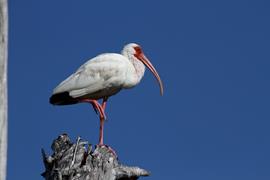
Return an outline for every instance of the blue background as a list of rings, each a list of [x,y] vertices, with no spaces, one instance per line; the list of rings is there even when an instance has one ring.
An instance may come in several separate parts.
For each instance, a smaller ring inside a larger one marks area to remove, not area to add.
[[[99,120],[91,106],[84,104],[60,107],[49,105],[48,100],[54,87],[79,67],[82,63],[98,54],[105,52],[120,52],[125,44],[137,41],[143,48],[145,53],[157,69],[164,83],[165,89],[164,97],[160,97],[158,85],[149,70],[147,71],[141,83],[134,89],[124,90],[109,99],[107,110],[108,121],[105,125],[105,142],[116,150],[122,163],[140,166],[151,171],[151,176],[143,179],[164,180],[164,179],[209,180],[270,179],[270,133],[269,128],[270,88],[269,84],[270,46],[270,1],[231,0],[223,1],[208,0],[170,1],[153,0],[119,1],[96,1],[48,0],[44,1],[30,0],[9,0],[9,138],[8,161],[8,180],[27,179],[44,179],[39,175],[44,170],[40,150],[43,146],[49,154],[52,140],[65,131],[75,140],[78,135],[94,144],[98,141]]]

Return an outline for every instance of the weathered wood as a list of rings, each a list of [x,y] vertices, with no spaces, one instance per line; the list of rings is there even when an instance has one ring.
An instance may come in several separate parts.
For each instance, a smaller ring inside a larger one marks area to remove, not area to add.
[[[8,53],[7,49],[8,45],[8,23],[7,4],[7,0],[0,0],[0,180],[5,180],[6,178],[6,172],[7,150],[7,124],[8,126],[7,117],[7,59]]]
[[[53,141],[52,147],[53,153],[51,156],[47,156],[43,149],[42,151],[43,159],[46,171],[41,175],[47,180],[135,180],[142,176],[147,176],[150,174],[147,171],[138,167],[131,167],[125,166],[120,164],[116,155],[114,151],[110,147],[104,146],[98,146],[93,150],[91,145],[86,141],[82,141],[79,137],[76,143],[72,143],[70,139],[67,134],[63,134]]]

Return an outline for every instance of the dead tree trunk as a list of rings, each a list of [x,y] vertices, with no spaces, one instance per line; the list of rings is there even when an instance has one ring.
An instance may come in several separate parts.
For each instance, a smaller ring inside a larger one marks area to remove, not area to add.
[[[8,26],[7,5],[7,0],[0,0],[0,180],[5,180],[6,178],[6,172],[7,150],[7,124],[8,126],[7,119],[7,59],[8,53],[7,49],[8,39]]]
[[[52,147],[53,153],[51,156],[47,156],[43,149],[42,151],[43,159],[45,166],[46,171],[41,175],[47,180],[135,180],[142,176],[147,176],[150,174],[147,171],[138,167],[131,167],[125,166],[120,164],[116,155],[114,151],[110,147],[104,146],[97,146],[94,151],[89,143],[78,138],[76,143],[72,143],[68,136],[65,134],[63,134],[53,141]]]

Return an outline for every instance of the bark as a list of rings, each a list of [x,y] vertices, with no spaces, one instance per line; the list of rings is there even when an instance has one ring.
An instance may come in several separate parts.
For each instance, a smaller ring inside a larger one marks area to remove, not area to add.
[[[63,134],[53,141],[52,146],[53,154],[48,157],[42,149],[43,160],[45,167],[45,172],[41,175],[47,180],[135,180],[142,176],[147,176],[150,174],[147,171],[138,167],[130,167],[122,165],[119,162],[116,154],[110,147],[106,146],[98,146],[93,150],[91,145],[86,141],[82,141],[79,136],[76,143],[72,143],[67,134]]]
[[[7,0],[0,0],[0,180],[5,180],[6,178],[6,172],[7,150],[7,124],[8,126],[7,119],[7,58],[8,54],[7,50],[8,38],[8,27],[7,4]]]

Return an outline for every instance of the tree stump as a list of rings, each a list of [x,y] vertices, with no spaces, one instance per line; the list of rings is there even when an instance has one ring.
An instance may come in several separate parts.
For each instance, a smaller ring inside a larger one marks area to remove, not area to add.
[[[54,153],[50,156],[47,156],[42,148],[43,161],[45,166],[45,172],[41,175],[47,180],[135,180],[142,176],[149,176],[149,172],[145,170],[138,167],[131,167],[125,166],[120,164],[116,155],[114,151],[109,147],[105,146],[98,146],[93,150],[91,145],[86,141],[82,141],[79,136],[76,143],[72,143],[70,139],[67,134],[61,134],[58,138],[54,140],[51,147]]]

